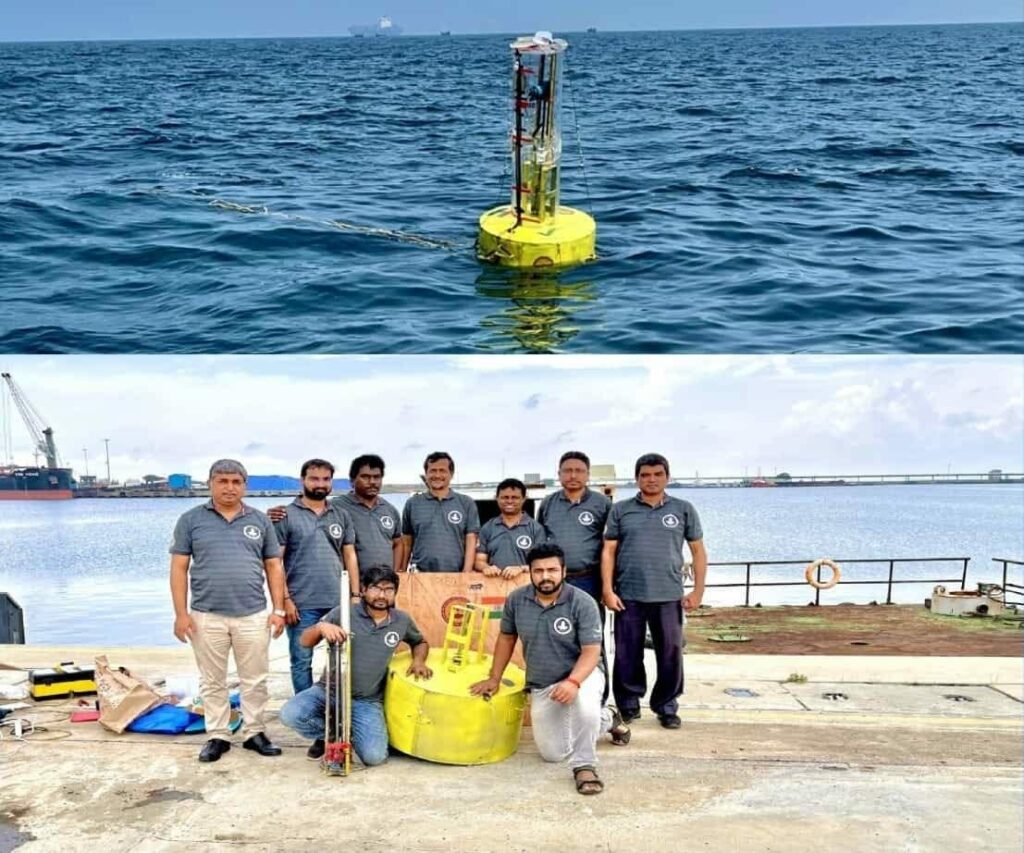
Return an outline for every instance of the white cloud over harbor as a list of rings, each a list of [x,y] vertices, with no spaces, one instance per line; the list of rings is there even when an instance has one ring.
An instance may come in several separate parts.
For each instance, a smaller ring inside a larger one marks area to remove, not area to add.
[[[627,476],[637,455],[651,450],[666,454],[678,476],[770,475],[778,471],[803,474],[979,472],[996,467],[1016,471],[1024,469],[1024,358],[993,356],[563,356],[379,356],[8,356],[0,358],[54,431],[63,457],[81,475],[87,447],[91,473],[102,473],[103,439],[110,438],[112,475],[117,479],[181,472],[201,477],[212,458],[236,455],[256,474],[293,474],[305,458],[324,455],[346,470],[349,458],[364,451],[383,454],[391,482],[414,480],[427,451],[445,448],[457,458],[457,480],[488,480],[531,472],[552,476],[560,452],[576,447]],[[32,462],[28,432],[16,415],[10,425],[16,463]]]

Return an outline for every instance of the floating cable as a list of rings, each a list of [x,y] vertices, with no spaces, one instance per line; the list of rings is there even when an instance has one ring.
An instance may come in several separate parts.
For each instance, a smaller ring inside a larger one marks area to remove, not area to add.
[[[460,243],[428,236],[378,227],[351,223],[340,220],[319,219],[299,214],[284,213],[270,210],[266,205],[248,205],[221,199],[214,199],[209,202],[209,206],[223,210],[252,215],[262,215],[332,228],[336,230],[411,244],[423,248],[432,248],[450,251],[457,251],[472,245],[472,243]]]

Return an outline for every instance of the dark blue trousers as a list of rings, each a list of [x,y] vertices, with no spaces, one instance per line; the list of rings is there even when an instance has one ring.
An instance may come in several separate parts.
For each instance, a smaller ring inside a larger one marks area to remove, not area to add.
[[[682,602],[677,599],[669,602],[646,602],[624,601],[625,609],[615,613],[614,627],[615,651],[612,686],[616,704],[621,712],[638,712],[641,700],[647,691],[647,681],[644,663],[644,644],[647,625],[650,629],[656,658],[656,680],[650,696],[650,708],[658,715],[678,713],[678,697],[683,691],[684,681],[682,647]]]
[[[602,638],[605,623],[606,609],[601,599],[600,590],[600,578],[595,572],[591,574],[575,578],[567,578],[566,583],[588,593],[596,602],[598,606],[600,621],[602,628]],[[606,650],[602,639],[600,665],[606,677],[602,697],[602,706],[607,704],[610,688],[610,680],[607,676],[608,670]]]

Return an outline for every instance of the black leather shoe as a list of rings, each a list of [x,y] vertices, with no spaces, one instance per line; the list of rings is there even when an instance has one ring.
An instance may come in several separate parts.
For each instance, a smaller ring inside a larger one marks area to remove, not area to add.
[[[679,729],[681,726],[681,718],[674,713],[659,715],[658,720],[659,719],[661,726],[667,729]]]
[[[221,756],[231,748],[230,742],[219,738],[211,738],[206,743],[200,753],[198,759],[201,762],[214,762],[219,760]]]
[[[282,754],[282,749],[276,746],[261,732],[246,739],[243,743],[243,748],[255,751],[264,756],[278,756]]]
[[[318,760],[322,758],[325,752],[325,743],[324,739],[315,739],[307,750],[307,758],[311,760]]]
[[[641,718],[641,711],[638,709],[620,709],[619,712],[623,722],[628,723],[637,720]]]

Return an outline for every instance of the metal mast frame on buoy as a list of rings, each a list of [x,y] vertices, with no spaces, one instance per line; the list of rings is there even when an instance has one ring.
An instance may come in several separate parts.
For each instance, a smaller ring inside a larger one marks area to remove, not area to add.
[[[596,224],[588,214],[559,205],[561,140],[557,120],[560,56],[568,47],[568,43],[544,31],[532,36],[521,37],[509,45],[513,53],[513,128],[511,134],[511,153],[513,161],[513,182],[509,205],[487,211],[480,218],[480,229],[477,243],[478,257],[482,260],[512,267],[540,267],[572,265],[595,258]]]

